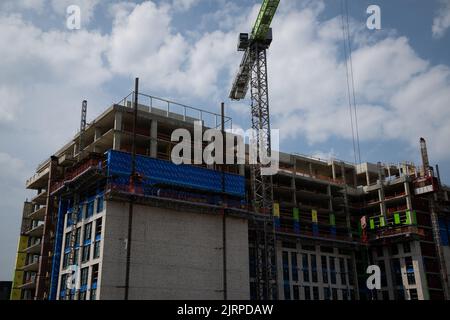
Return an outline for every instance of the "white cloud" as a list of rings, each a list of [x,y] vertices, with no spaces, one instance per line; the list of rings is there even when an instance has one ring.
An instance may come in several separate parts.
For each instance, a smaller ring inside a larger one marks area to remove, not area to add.
[[[439,0],[440,4],[441,4],[438,12],[435,18],[433,19],[432,32],[434,38],[439,38],[443,37],[447,30],[450,26],[450,0]]]
[[[107,48],[108,38],[98,33],[81,30],[80,32],[44,31],[25,21],[18,14],[0,18],[0,46],[2,50],[2,59],[0,59],[0,97],[0,128],[2,135],[0,142],[0,150],[6,150],[24,154],[28,152],[27,163],[28,173],[31,174],[29,167],[35,161],[53,152],[57,145],[66,142],[68,138],[67,128],[77,128],[80,104],[83,98],[90,98],[90,111],[106,106],[102,105],[95,106],[95,102],[105,99],[101,86],[113,76],[104,63],[103,56]],[[21,150],[21,145],[30,146]]]
[[[96,7],[100,4],[101,0],[2,0],[0,7],[4,12],[21,12],[25,10],[35,11],[37,13],[41,15],[52,13],[55,13],[60,16],[65,17],[67,13],[67,8],[71,5],[76,5],[80,7],[81,11],[81,22],[83,27],[89,24],[93,18]],[[101,2],[106,2],[111,0],[105,0]]]
[[[277,16],[274,21],[274,40],[269,52],[270,99],[273,127],[281,128],[281,138],[291,138],[304,137],[310,145],[326,142],[331,138],[351,140],[352,136],[349,116],[345,65],[339,57],[342,53],[343,39],[335,30],[340,28],[339,19],[333,19],[319,23],[319,11],[306,8],[302,10],[291,10]],[[421,135],[429,138],[429,150],[436,160],[450,159],[450,152],[444,146],[447,142],[449,134],[450,112],[446,101],[450,101],[450,70],[446,65],[431,66],[429,62],[418,56],[405,37],[396,37],[390,34],[384,39],[359,42],[353,53],[353,65],[358,111],[359,133],[361,141],[398,141],[417,149],[418,139]],[[364,30],[354,30],[355,36],[361,38],[369,37]],[[409,159],[411,155],[405,154],[402,158]]]
[[[8,11],[25,9],[26,10],[34,10],[38,12],[42,12],[46,3],[47,0],[3,0],[0,6],[3,10]]]
[[[2,181],[7,182],[11,182],[11,180],[17,181],[17,173],[22,171],[24,167],[24,163],[23,160],[14,157],[9,154],[4,152],[0,152],[0,176],[2,177]]]
[[[66,95],[74,98],[82,92],[91,92],[117,75],[132,78],[139,75],[145,88],[205,101],[213,101],[228,94],[228,87],[237,68],[241,54],[236,51],[236,36],[239,32],[249,30],[259,8],[258,4],[236,15],[236,7],[229,5],[211,15],[226,18],[232,14],[231,21],[218,26],[219,30],[200,33],[194,38],[175,32],[172,20],[173,4],[158,5],[148,0],[140,4],[121,2],[112,5],[113,27],[110,35],[86,31],[77,32],[55,31],[45,32],[26,22],[19,16],[11,15],[0,20],[0,44],[3,49],[0,80],[0,98],[8,103],[0,105],[0,122],[11,123],[31,107],[22,101],[24,96],[35,94],[45,101],[55,83],[66,91],[76,88]],[[274,21],[274,40],[269,52],[270,97],[273,127],[281,127],[282,138],[304,136],[309,144],[327,142],[331,137],[351,139],[345,69],[341,56],[343,43],[339,16],[320,23],[319,15],[324,11],[323,2],[301,2],[289,1],[280,3],[280,10]],[[432,66],[415,52],[406,38],[387,33],[385,39],[373,38],[351,21],[352,35],[356,40],[353,55],[355,83],[358,106],[360,137],[363,141],[398,139],[415,146],[418,135],[429,135],[439,156],[450,158],[445,148],[441,148],[449,114],[445,107],[449,89],[449,69],[444,66]],[[82,1],[92,13],[99,1]],[[52,1],[53,8],[60,11],[68,3]],[[246,114],[242,103],[230,105],[237,112]],[[39,113],[32,111],[38,119],[43,118]],[[186,2],[186,8],[196,3]],[[14,40],[15,46],[7,45]]]
[[[330,150],[326,152],[320,151],[315,151],[312,155],[312,157],[320,159],[320,160],[329,161],[337,158],[338,155],[337,154],[332,147]]]
[[[4,85],[0,85],[0,124],[7,122],[11,122],[15,120],[17,114],[21,108],[23,99],[22,98],[19,89],[12,86]]]
[[[120,19],[116,17],[111,37],[111,45],[108,56],[113,71],[128,76],[138,76],[143,79],[146,86],[155,89],[170,91],[175,91],[182,94],[194,96],[207,96],[217,94],[217,85],[219,73],[228,66],[235,52],[235,34],[218,31],[203,34],[198,40],[193,43],[180,34],[173,32],[171,24],[170,8],[166,6],[158,6],[152,2],[148,1],[127,10],[132,9],[129,15]],[[118,9],[119,14],[123,14],[124,7]],[[143,33],[142,30],[149,30]]]
[[[199,0],[173,0],[172,7],[177,11],[185,11],[190,9],[196,5],[201,1]]]
[[[75,5],[79,6],[81,10],[81,14],[82,26],[89,23],[93,17],[95,9],[100,2],[100,0],[51,0],[51,6],[56,13],[63,16],[66,16],[66,12],[67,8],[71,5]]]
[[[2,71],[0,78],[1,83],[58,83],[63,80],[67,85],[90,85],[103,82],[110,78],[110,72],[103,66],[102,55],[107,48],[108,38],[97,33],[85,31],[73,32],[53,31],[45,32],[29,23],[24,22],[20,16],[16,15],[0,19],[0,45],[3,49],[0,64]]]

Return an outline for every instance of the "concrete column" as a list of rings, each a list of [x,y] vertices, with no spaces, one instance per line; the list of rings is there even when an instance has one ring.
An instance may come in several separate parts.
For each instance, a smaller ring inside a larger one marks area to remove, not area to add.
[[[245,165],[240,164],[238,167],[239,169],[239,175],[244,176],[245,174]]]
[[[332,173],[333,181],[337,180],[336,179],[335,164],[333,159],[332,164]]]
[[[294,174],[292,175],[291,186],[293,189],[293,201],[296,207],[297,207],[296,187],[295,179],[296,173],[295,175],[296,169],[296,161],[295,157],[291,157],[291,161],[295,162],[294,163]]]
[[[420,241],[411,241],[410,243],[415,277],[418,297],[419,300],[429,300],[429,294],[428,290],[427,283],[423,261],[420,248]]]
[[[158,124],[157,120],[152,119],[151,121],[150,134],[151,139],[150,142],[150,156],[154,158],[158,157],[157,156],[157,138]]]
[[[95,142],[102,136],[101,131],[101,129],[99,128],[95,128],[94,135],[94,147],[93,151],[95,152],[99,152],[100,151],[98,147],[98,146],[95,145]]]
[[[332,198],[331,187],[330,183],[327,188],[327,192],[329,197],[329,210],[332,211],[333,211]]]
[[[382,187],[380,187],[379,191],[378,189],[378,193],[380,204],[380,210],[382,215],[386,218],[386,206],[385,201],[384,192]]]
[[[368,168],[366,168],[366,173],[365,171],[366,175],[366,181],[368,187],[370,184],[370,176],[368,170]]]
[[[346,216],[346,225],[348,232],[348,234],[349,238],[353,238],[352,232],[351,229],[351,223],[350,214],[348,208],[348,204],[347,185],[345,173],[345,167],[343,161],[341,164],[341,171],[343,182],[344,188],[343,192],[344,198],[344,208]]]
[[[404,183],[406,197],[407,207],[408,210],[412,210],[412,206],[411,193],[409,184],[406,180]]]
[[[117,112],[115,113],[114,124],[114,128],[113,145],[113,149],[116,150],[120,150],[121,146],[121,142],[122,118],[122,114],[121,112]]]
[[[309,163],[309,171],[311,178],[313,176],[313,172],[312,163]]]
[[[394,277],[392,264],[391,262],[392,260],[389,254],[389,250],[385,247],[383,247],[383,261],[385,265],[386,282],[388,290],[390,300],[395,300],[396,296],[393,280],[393,276]],[[388,256],[388,259],[384,258]]]

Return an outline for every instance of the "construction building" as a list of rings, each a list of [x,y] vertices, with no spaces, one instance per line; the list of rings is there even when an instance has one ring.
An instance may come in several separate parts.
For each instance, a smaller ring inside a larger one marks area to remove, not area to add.
[[[270,298],[302,300],[405,299],[409,300],[448,299],[450,266],[449,232],[450,228],[450,189],[441,182],[437,170],[430,168],[424,140],[422,144],[423,165],[370,163],[354,164],[337,160],[326,161],[296,154],[280,153],[280,169],[273,179],[273,212],[258,212],[252,205],[250,165],[176,165],[169,160],[175,142],[171,141],[172,132],[181,127],[193,133],[195,121],[202,121],[204,128],[217,128],[222,121],[230,128],[231,118],[146,95],[132,93],[86,125],[64,146],[37,167],[35,175],[26,181],[26,188],[36,190],[36,196],[24,205],[11,299],[95,300],[100,299],[259,299],[258,284],[269,281],[276,287]],[[275,248],[267,248],[259,224],[268,214],[274,222],[274,236]],[[368,290],[366,269],[369,265],[378,265],[381,270],[381,290]],[[275,280],[262,277],[261,260],[276,274]],[[266,254],[268,249],[275,249],[275,259]]]

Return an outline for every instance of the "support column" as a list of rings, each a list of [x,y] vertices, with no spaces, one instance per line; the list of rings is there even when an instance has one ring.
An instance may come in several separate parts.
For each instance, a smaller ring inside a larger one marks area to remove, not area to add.
[[[378,175],[378,181],[380,185],[378,190],[378,194],[380,203],[380,209],[381,213],[386,221],[387,221],[386,210],[385,198],[384,189],[384,176],[382,173],[382,167],[380,162],[377,163]]]
[[[294,174],[292,175],[291,186],[293,190],[293,199],[292,197],[293,202],[295,205],[296,208],[297,206],[296,188],[295,178],[296,166],[296,161],[295,157],[291,156],[291,161],[295,162],[294,163],[293,166],[294,170]]]
[[[412,210],[412,204],[411,195],[410,186],[408,182],[406,180],[404,183],[405,192],[406,196],[407,208],[408,210]]]
[[[411,241],[410,244],[413,260],[414,274],[416,279],[419,279],[419,281],[416,281],[417,291],[419,300],[429,300],[429,294],[426,277],[424,265],[421,253],[420,245],[420,241]]]
[[[239,169],[239,175],[244,176],[245,176],[245,165],[240,164],[238,167]]]
[[[349,237],[352,238],[352,231],[351,226],[350,213],[348,208],[348,204],[347,185],[345,173],[345,167],[343,162],[341,162],[341,171],[343,182],[344,187],[343,191],[344,201],[344,208],[346,216],[346,225],[348,232]]]
[[[332,162],[332,176],[334,182],[336,179],[335,164],[334,159]]]
[[[122,126],[122,113],[120,112],[116,112],[114,116],[114,128],[113,145],[113,149],[116,150],[120,150],[121,146],[121,138],[122,132],[121,134]]]
[[[95,128],[94,134],[94,147],[93,151],[96,152],[100,152],[100,149],[99,148],[95,143],[102,135],[101,133],[101,129],[99,128]]]
[[[158,121],[154,119],[151,120],[150,135],[151,138],[150,143],[150,157],[157,158],[157,143],[158,145],[157,139],[158,125]]]

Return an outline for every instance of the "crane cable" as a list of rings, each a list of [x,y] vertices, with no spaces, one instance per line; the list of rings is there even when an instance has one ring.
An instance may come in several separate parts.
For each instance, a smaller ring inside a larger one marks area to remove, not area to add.
[[[349,106],[349,110],[352,134],[354,157],[355,163],[361,163],[361,157],[359,133],[356,98],[355,90],[351,43],[348,4],[347,0],[341,0],[341,8],[342,12],[341,17],[342,29],[344,44],[344,57],[346,69],[347,87],[348,100]]]
[[[352,57],[352,52],[350,35],[348,1],[346,0],[341,0],[342,15],[341,15],[344,46],[344,55],[346,70],[348,102],[349,102],[350,120],[352,128],[352,134],[355,164],[361,164],[361,157],[358,122],[356,98],[354,82],[353,64]],[[367,259],[367,263],[372,265],[371,258],[368,247],[365,247],[363,259]],[[358,200],[363,202],[365,208],[366,204],[366,199],[359,194],[358,196]],[[371,299],[375,299],[373,291],[371,292]],[[365,213],[360,209],[360,217]],[[356,143],[355,140],[355,132],[356,134]],[[353,122],[355,122],[355,126],[354,128]]]

